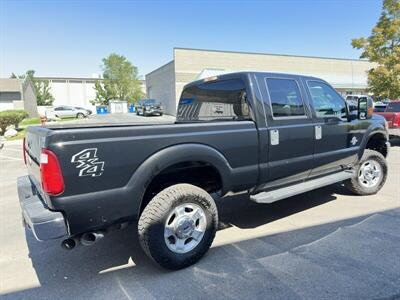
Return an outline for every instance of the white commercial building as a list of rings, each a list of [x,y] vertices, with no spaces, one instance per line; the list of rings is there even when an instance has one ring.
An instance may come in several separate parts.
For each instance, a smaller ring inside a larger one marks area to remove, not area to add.
[[[174,48],[173,53],[173,60],[146,75],[147,97],[159,100],[164,104],[166,114],[175,115],[178,102],[184,85],[194,80],[229,72],[242,71],[254,71],[301,74],[322,78],[331,84],[342,94],[367,93],[367,71],[374,66],[366,60],[300,56],[223,51],[179,48]]]
[[[37,77],[37,79],[49,81],[50,91],[54,98],[53,106],[62,105],[67,105],[87,108],[94,111],[95,107],[89,102],[95,99],[96,95],[95,86],[95,82],[102,79],[92,78],[86,78],[64,77]],[[146,93],[145,81],[141,79],[141,84],[143,92]]]

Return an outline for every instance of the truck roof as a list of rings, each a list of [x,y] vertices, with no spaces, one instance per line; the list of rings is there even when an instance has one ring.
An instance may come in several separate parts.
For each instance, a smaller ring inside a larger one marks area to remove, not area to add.
[[[309,80],[313,80],[326,81],[324,80],[316,77],[296,74],[282,73],[270,72],[248,71],[240,71],[242,72],[237,72],[227,73],[215,76],[213,76],[197,80],[189,83],[184,86],[184,88],[201,84],[207,82],[211,81],[215,81],[234,78],[253,75],[257,76],[270,77],[294,77],[303,78]]]

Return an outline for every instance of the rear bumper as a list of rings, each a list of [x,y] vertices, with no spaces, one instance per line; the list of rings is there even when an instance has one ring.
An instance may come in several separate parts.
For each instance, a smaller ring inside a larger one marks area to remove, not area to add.
[[[25,222],[33,232],[35,238],[39,241],[61,238],[68,235],[67,225],[61,212],[54,212],[45,207],[38,195],[33,192],[35,189],[28,176],[18,177],[17,183],[18,189],[18,194],[23,216]]]

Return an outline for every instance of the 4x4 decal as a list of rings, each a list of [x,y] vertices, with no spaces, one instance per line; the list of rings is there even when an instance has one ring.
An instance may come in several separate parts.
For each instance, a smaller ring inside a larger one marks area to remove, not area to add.
[[[90,176],[94,177],[103,175],[104,169],[104,162],[99,160],[97,156],[97,148],[88,148],[90,149],[85,149],[73,155],[71,159],[71,163],[77,163],[76,168],[80,169],[79,176]]]

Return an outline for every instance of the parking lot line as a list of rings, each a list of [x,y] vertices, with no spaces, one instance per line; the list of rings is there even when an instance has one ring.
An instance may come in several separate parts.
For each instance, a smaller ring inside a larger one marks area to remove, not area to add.
[[[20,152],[23,150],[21,149],[8,148],[4,148],[4,151],[13,151]]]
[[[0,155],[0,158],[4,158],[10,160],[22,161],[24,159],[12,157],[3,155]]]

